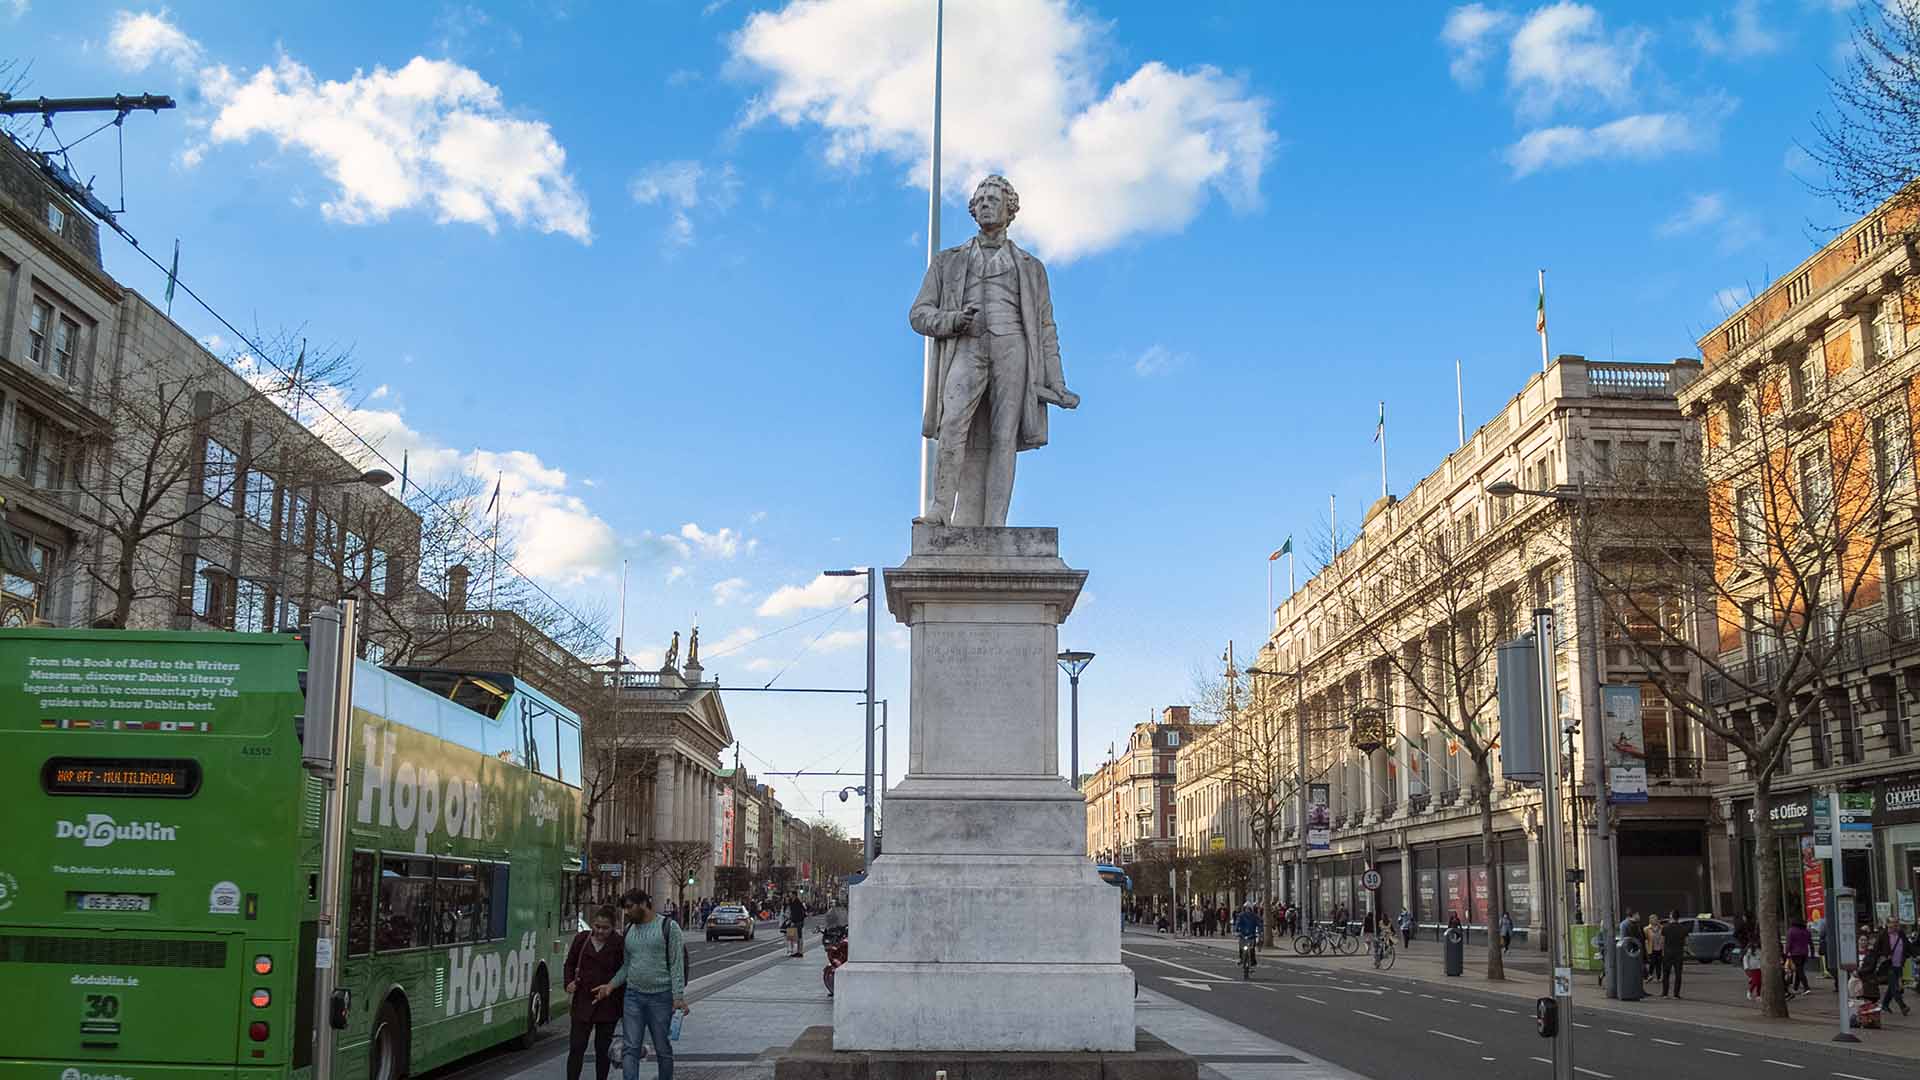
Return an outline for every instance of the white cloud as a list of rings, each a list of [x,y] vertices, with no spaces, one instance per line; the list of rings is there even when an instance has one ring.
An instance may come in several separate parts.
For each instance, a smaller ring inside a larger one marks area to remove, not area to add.
[[[1448,15],[1441,32],[1441,39],[1449,48],[1453,55],[1449,65],[1450,76],[1463,86],[1474,86],[1479,83],[1482,67],[1493,49],[1495,34],[1510,25],[1512,17],[1508,12],[1493,10],[1478,2],[1454,8]]]
[[[733,577],[715,583],[711,590],[715,604],[726,607],[743,596],[749,584],[745,578]]]
[[[1532,130],[1507,150],[1506,157],[1517,178],[1545,169],[1564,167],[1598,159],[1615,158],[1649,160],[1698,146],[1703,139],[1692,121],[1676,113],[1634,114],[1591,128],[1566,125]]]
[[[1004,173],[1020,192],[1022,208],[1014,234],[1047,257],[1062,261],[1112,248],[1137,235],[1179,232],[1216,192],[1237,209],[1257,205],[1262,170],[1274,146],[1267,102],[1212,66],[1176,70],[1156,61],[1143,64],[1116,85],[1101,87],[1102,25],[1065,0],[975,0],[964,19],[948,20],[945,39],[944,94],[948,102],[992,102],[991,107],[948,108],[943,127],[944,196],[961,200],[986,172]],[[923,8],[890,0],[793,0],[776,11],[754,13],[730,42],[735,68],[764,76],[767,85],[750,107],[749,121],[770,118],[790,126],[815,125],[827,132],[826,157],[833,164],[854,169],[875,155],[902,166],[906,183],[925,184],[928,90],[932,81],[932,43]]]
[[[785,585],[776,590],[757,607],[756,614],[765,617],[775,617],[806,611],[833,608],[852,603],[861,596],[865,588],[864,576],[838,577],[821,574],[803,586]]]
[[[502,217],[518,226],[592,242],[587,202],[566,170],[566,152],[546,122],[519,118],[506,109],[499,89],[457,62],[416,57],[395,71],[381,66],[340,81],[318,79],[312,70],[285,54],[250,75],[237,75],[223,64],[201,70],[200,91],[216,113],[207,130],[210,143],[245,142],[262,135],[311,157],[338,187],[321,209],[330,220],[353,225],[383,221],[398,211],[429,208],[439,222],[474,224],[495,232]],[[195,165],[207,150],[204,145],[188,149],[186,163]]]
[[[22,17],[30,10],[31,4],[31,0],[9,0],[9,5],[13,18],[18,19]]]
[[[718,172],[713,172],[697,161],[679,160],[659,163],[644,168],[629,184],[629,193],[636,202],[645,205],[663,205],[673,210],[665,235],[670,246],[689,246],[694,242],[695,230],[692,211],[703,206],[719,210],[730,208],[736,200],[741,183],[732,163],[725,164]]]
[[[115,14],[107,43],[107,51],[117,65],[128,71],[142,71],[158,63],[181,72],[191,71],[202,53],[200,45],[171,22],[166,9],[156,12],[140,12],[120,11]],[[16,0],[15,16],[25,13],[26,4]]]
[[[1146,377],[1167,374],[1185,365],[1189,358],[1187,354],[1175,352],[1158,343],[1150,346],[1134,361],[1133,368],[1137,376]]]
[[[677,565],[670,568],[666,576],[666,581],[670,584],[679,581],[687,576],[688,572],[686,566]]]
[[[1747,287],[1742,285],[1723,288],[1715,292],[1712,298],[1712,309],[1717,318],[1725,318],[1752,300],[1752,291]]]
[[[1666,236],[1684,235],[1725,220],[1727,213],[1724,196],[1720,193],[1708,193],[1692,196],[1681,210],[1660,224],[1656,230],[1659,235]]]
[[[1596,97],[1612,105],[1624,104],[1630,97],[1633,75],[1651,35],[1635,28],[1609,35],[1596,8],[1563,0],[1530,13],[1513,36],[1508,67],[1508,81],[1518,97],[1521,113],[1541,117],[1563,104],[1580,104]]]
[[[1769,54],[1781,48],[1782,38],[1764,25],[1757,0],[1735,0],[1728,12],[1724,25],[1715,19],[1701,19],[1693,25],[1693,34],[1701,49],[1710,54],[1737,59]]]
[[[714,532],[707,532],[694,522],[687,522],[680,528],[679,535],[701,554],[711,558],[732,559],[744,546],[751,550],[751,541],[744,541],[740,534],[729,527],[723,527]]]

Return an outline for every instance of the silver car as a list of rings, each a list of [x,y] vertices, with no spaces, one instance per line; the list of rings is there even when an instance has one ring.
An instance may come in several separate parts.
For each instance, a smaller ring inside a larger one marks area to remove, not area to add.
[[[722,936],[738,937],[751,942],[755,934],[755,921],[746,908],[739,905],[722,905],[714,908],[708,917],[705,927],[706,939],[711,942]]]
[[[1724,963],[1736,963],[1740,956],[1733,924],[1718,919],[1701,917],[1678,920],[1688,929],[1687,952],[1690,960],[1699,963],[1707,963],[1717,960]]]

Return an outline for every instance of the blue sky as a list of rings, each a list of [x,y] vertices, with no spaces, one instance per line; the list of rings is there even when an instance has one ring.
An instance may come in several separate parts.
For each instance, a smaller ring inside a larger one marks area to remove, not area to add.
[[[729,685],[759,684],[794,660],[777,685],[854,686],[862,675],[858,608],[742,647],[741,643],[848,601],[818,569],[904,559],[916,489],[921,346],[904,319],[924,266],[931,4],[881,0],[788,3],[227,4],[0,1],[0,55],[31,61],[31,94],[174,93],[182,108],[126,123],[127,227],[156,252],[182,240],[182,278],[241,326],[290,327],[352,348],[364,371],[352,422],[422,469],[502,473],[529,571],[567,597],[612,599],[629,560],[628,639],[644,661],[698,617],[709,669]],[[1120,4],[959,0],[948,6],[944,241],[968,237],[964,192],[985,170],[1004,171],[1023,195],[1013,237],[1048,261],[1068,381],[1086,403],[1053,421],[1054,446],[1021,456],[1012,522],[1060,527],[1065,558],[1093,575],[1061,642],[1100,654],[1083,680],[1083,762],[1100,758],[1122,727],[1190,697],[1193,667],[1261,639],[1267,552],[1323,528],[1329,493],[1354,516],[1378,493],[1375,403],[1387,399],[1392,488],[1404,492],[1453,445],[1453,362],[1464,364],[1468,426],[1489,417],[1537,367],[1535,269],[1547,267],[1553,349],[1627,361],[1686,357],[1726,303],[1794,264],[1846,217],[1809,194],[1799,151],[1846,39],[1848,3],[1784,0],[1669,4],[1440,5]],[[843,699],[737,694],[728,705],[753,769],[859,768],[858,710]],[[882,638],[881,695],[906,704],[904,634]],[[108,237],[109,269],[153,297],[165,279]],[[116,202],[112,149],[96,138],[75,159]],[[789,808],[818,807],[826,780],[776,783]],[[233,345],[207,313],[176,302],[177,319]],[[903,722],[892,775],[906,770]]]

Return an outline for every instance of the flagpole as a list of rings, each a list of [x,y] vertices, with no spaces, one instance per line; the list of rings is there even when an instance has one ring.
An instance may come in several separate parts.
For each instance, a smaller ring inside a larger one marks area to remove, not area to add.
[[[1541,343],[1542,371],[1547,371],[1549,364],[1549,340],[1546,322],[1544,292],[1544,268],[1539,270],[1539,311],[1537,327]]]
[[[1457,406],[1458,440],[1459,446],[1464,447],[1465,441],[1464,416],[1464,398],[1461,363],[1457,358],[1456,363],[1456,390]]]
[[[1381,400],[1378,433],[1380,446],[1381,468],[1381,491],[1383,500],[1389,493],[1387,470],[1387,449],[1385,433],[1384,401]]]
[[[1263,629],[1270,638],[1274,615],[1272,563],[1274,559],[1270,557],[1266,562],[1267,576],[1267,605],[1263,620]]]
[[[929,192],[927,265],[931,268],[940,246],[940,205],[941,189],[940,170],[944,0],[936,0],[933,96]],[[919,498],[919,515],[930,513],[935,461],[935,440],[923,434],[920,443]],[[929,336],[923,344],[923,403],[932,397],[937,370],[937,343]]]
[[[1290,550],[1288,551],[1289,569],[1289,595],[1290,597],[1296,592],[1294,569],[1294,553]]]
[[[1329,561],[1339,554],[1340,548],[1337,526],[1337,519],[1336,496],[1330,493],[1329,500],[1331,548]]]
[[[488,609],[493,610],[496,603],[498,562],[499,564],[498,549],[500,512],[501,477],[497,475],[496,488],[492,501],[493,514],[492,539],[490,546],[490,576]]]

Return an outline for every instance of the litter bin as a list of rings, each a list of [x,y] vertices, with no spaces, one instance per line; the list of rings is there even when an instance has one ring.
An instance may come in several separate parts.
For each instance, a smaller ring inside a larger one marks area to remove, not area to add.
[[[1450,927],[1443,936],[1444,952],[1444,975],[1449,976],[1462,976],[1464,967],[1464,947],[1466,936],[1462,930]]]
[[[1572,927],[1573,948],[1570,966],[1576,971],[1597,972],[1602,970],[1601,942],[1603,941],[1603,933],[1601,928],[1593,925],[1579,924]]]
[[[1644,997],[1643,977],[1644,963],[1644,948],[1639,939],[1635,937],[1620,938],[1616,951],[1619,967],[1617,983],[1617,998],[1622,1001],[1637,1001]]]

